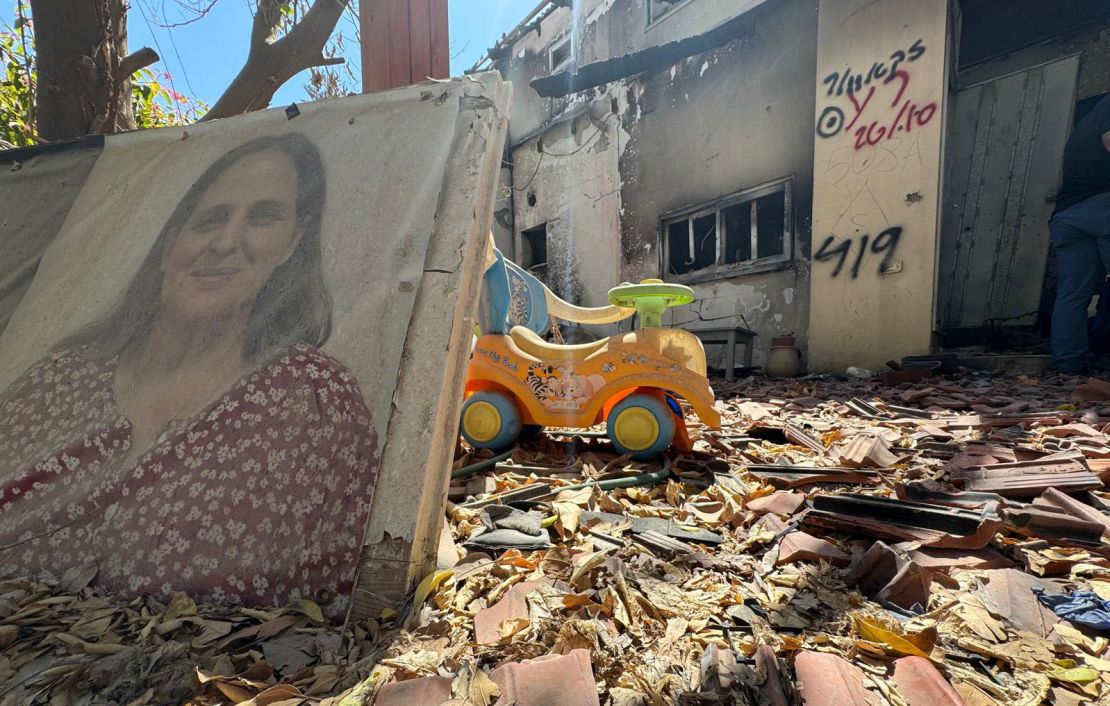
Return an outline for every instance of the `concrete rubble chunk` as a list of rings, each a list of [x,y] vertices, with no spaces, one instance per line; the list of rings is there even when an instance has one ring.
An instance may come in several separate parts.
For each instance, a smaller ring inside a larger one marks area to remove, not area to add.
[[[892,680],[899,694],[909,706],[965,706],[965,702],[951,685],[927,659],[916,656],[906,656],[895,661]]]
[[[786,534],[779,542],[779,555],[775,565],[779,565],[801,561],[827,561],[836,566],[848,566],[851,560],[850,556],[830,543],[801,531],[796,531]]]
[[[453,678],[449,677],[424,677],[416,679],[393,683],[383,686],[374,702],[375,706],[435,706],[451,699]]]
[[[595,683],[588,649],[573,649],[567,655],[549,655],[535,659],[502,665],[490,673],[490,678],[501,688],[501,695],[494,706],[601,706]]]
[[[804,706],[872,706],[878,703],[876,696],[864,687],[864,675],[862,671],[843,658],[832,654],[804,650],[799,652],[795,660],[795,674]]]

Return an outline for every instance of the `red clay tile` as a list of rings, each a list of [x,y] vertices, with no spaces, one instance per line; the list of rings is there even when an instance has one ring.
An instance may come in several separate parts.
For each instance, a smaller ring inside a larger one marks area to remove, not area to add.
[[[805,494],[796,492],[777,491],[769,495],[745,502],[747,508],[759,513],[772,513],[778,515],[793,515],[805,502]]]
[[[1054,488],[1049,488],[1038,498],[1034,502],[1034,506],[1043,504],[1053,508],[1061,510],[1075,517],[1102,525],[1104,537],[1110,538],[1110,517],[1092,507],[1069,496]]]
[[[886,442],[877,437],[866,434],[859,434],[837,448],[840,464],[849,468],[860,468],[865,467],[886,468],[903,461],[907,457],[897,455],[892,452]]]
[[[449,677],[426,677],[388,684],[383,686],[374,702],[375,706],[436,706],[452,698],[452,685],[453,679]]]
[[[795,660],[795,672],[804,706],[864,706],[878,703],[875,695],[867,690],[863,684],[864,676],[861,670],[842,658],[832,654],[807,651],[800,651]]]
[[[779,542],[779,555],[775,565],[791,563],[806,560],[817,561],[821,560],[829,562],[837,566],[847,566],[850,562],[850,556],[830,543],[800,531],[795,531],[787,534]]]
[[[523,582],[508,589],[503,597],[494,605],[475,613],[474,620],[475,641],[480,644],[487,645],[499,643],[501,639],[500,627],[503,622],[510,620],[528,618],[529,612],[526,596],[540,586],[546,584],[550,585],[552,581],[543,581]]]
[[[950,549],[922,549],[909,552],[910,558],[923,568],[932,571],[947,573],[953,569],[999,569],[1013,566],[1012,562],[994,549],[985,548],[976,550]]]
[[[849,583],[856,583],[862,593],[876,600],[888,602],[908,609],[916,604],[927,605],[933,576],[910,559],[906,553],[892,548],[878,540],[853,566],[847,577]]]
[[[983,575],[988,581],[977,590],[988,610],[995,616],[1020,628],[1026,630],[1040,637],[1047,637],[1055,624],[1062,620],[1038,601],[1032,589],[1037,586],[1054,593],[1059,590],[1058,584],[1040,579],[1015,569],[985,570]]]
[[[895,661],[892,680],[899,694],[909,706],[965,706],[965,702],[934,666],[925,658],[914,656],[906,656]]]
[[[779,662],[773,649],[769,645],[763,644],[758,647],[754,656],[757,672],[765,677],[763,682],[758,688],[766,706],[789,706],[789,702],[783,690],[782,683],[782,675]]]
[[[494,706],[601,706],[592,671],[589,652],[584,649],[576,649],[565,655],[550,655],[531,660],[503,665],[492,671],[489,676],[501,688],[501,695]]]
[[[1110,383],[1096,378],[1089,378],[1086,382],[1077,386],[1073,391],[1073,396],[1078,399],[1086,401],[1110,401]]]

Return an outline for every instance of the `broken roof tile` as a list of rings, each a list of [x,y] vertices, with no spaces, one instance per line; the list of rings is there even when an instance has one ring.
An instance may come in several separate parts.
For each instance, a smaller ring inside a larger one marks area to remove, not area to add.
[[[600,706],[588,650],[579,648],[564,655],[550,655],[520,662],[504,664],[491,672],[489,677],[501,688],[501,694],[494,706]]]
[[[375,706],[434,706],[451,699],[452,695],[452,677],[426,677],[391,683],[382,687],[374,702]]]
[[[804,706],[860,706],[878,704],[877,696],[864,687],[864,675],[862,671],[843,658],[833,654],[802,650],[795,658],[795,671]]]
[[[991,507],[976,511],[945,507],[868,495],[843,493],[835,495],[817,495],[812,500],[812,507],[805,515],[805,526],[835,529],[883,540],[920,542],[921,546],[977,549],[987,546],[1002,522]]]
[[[1033,591],[1033,587],[1040,587],[1051,593],[1058,592],[1059,588],[1054,582],[1039,579],[1016,569],[985,570],[982,575],[986,582],[979,587],[978,592],[988,610],[995,616],[1039,637],[1047,637],[1053,625],[1060,622],[1060,618],[1047,608],[1041,605]]]
[[[778,565],[808,560],[813,561],[826,561],[837,566],[847,566],[851,559],[849,555],[828,542],[801,531],[792,531],[781,538],[779,545],[779,554],[776,563]]]
[[[857,584],[863,594],[881,603],[889,603],[908,609],[916,605],[927,605],[930,593],[931,575],[907,556],[905,552],[893,548],[878,540],[853,564],[845,579],[849,582]]]
[[[1110,539],[1110,516],[1089,505],[1061,492],[1055,488],[1048,488],[1034,501],[1034,505],[1044,504],[1062,511],[1080,519],[1099,524],[1103,527],[1103,536]]]
[[[908,656],[895,660],[892,680],[899,694],[906,702],[908,706],[965,706],[964,701],[951,685],[927,659],[916,656]]]
[[[790,702],[785,694],[783,684],[784,676],[780,668],[780,663],[772,647],[762,643],[756,650],[754,657],[757,673],[764,675],[764,682],[759,685],[759,692],[766,706],[789,706]]]
[[[526,596],[542,585],[551,585],[553,581],[549,580],[523,582],[509,588],[497,603],[476,613],[473,617],[475,640],[478,644],[487,645],[499,643],[502,638],[501,627],[504,622],[513,620],[528,619],[529,609]]]
[[[746,507],[758,513],[773,513],[779,515],[792,515],[805,504],[806,497],[803,493],[795,492],[778,491],[768,495],[745,502]]]
[[[951,569],[993,569],[1008,568],[1014,565],[1011,561],[994,549],[986,548],[974,550],[960,549],[940,549],[926,548],[909,551],[910,558],[922,567],[928,570],[948,573]]]
[[[887,443],[877,436],[869,434],[859,434],[835,448],[835,452],[839,458],[839,463],[848,468],[887,468],[906,461],[906,456],[893,453]]]

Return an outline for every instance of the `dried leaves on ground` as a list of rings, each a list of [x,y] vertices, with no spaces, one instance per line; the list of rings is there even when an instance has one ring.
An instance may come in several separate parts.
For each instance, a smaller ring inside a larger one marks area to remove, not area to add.
[[[593,702],[610,706],[716,704],[1091,704],[1110,702],[1110,632],[1061,617],[1037,596],[1063,594],[1110,600],[1110,397],[1100,397],[1098,385],[1071,378],[969,373],[890,388],[868,381],[835,379],[714,381],[725,425],[708,432],[689,417],[696,451],[649,464],[629,462],[596,436],[549,433],[522,445],[510,459],[453,483],[440,569],[424,579],[405,615],[358,622],[343,630],[325,625],[312,602],[266,611],[197,605],[181,594],[167,604],[97,595],[94,572],[72,572],[55,583],[13,579],[0,585],[0,704],[426,704],[556,706]],[[457,469],[484,457],[464,452]]]

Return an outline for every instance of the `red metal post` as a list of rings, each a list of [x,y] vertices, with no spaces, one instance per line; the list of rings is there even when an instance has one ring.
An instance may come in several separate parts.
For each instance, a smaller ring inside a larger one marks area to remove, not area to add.
[[[368,93],[419,82],[431,78],[447,78],[450,74],[449,57],[448,0],[362,0],[360,21],[362,42],[361,50],[363,82],[363,92]]]

